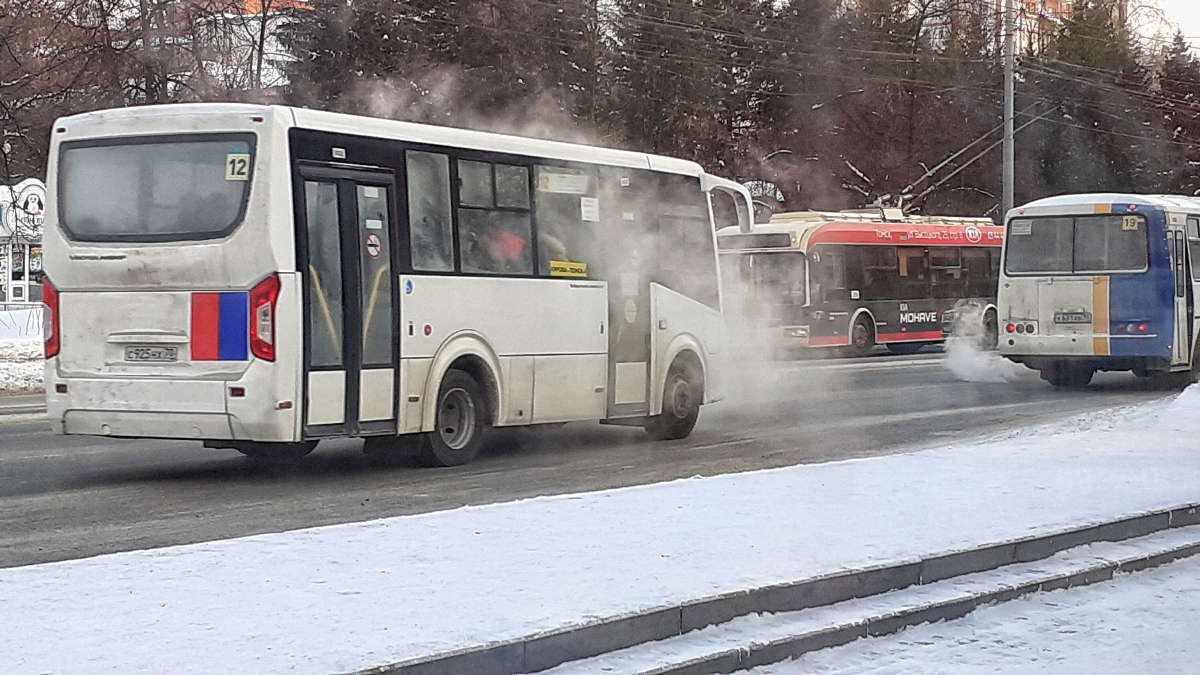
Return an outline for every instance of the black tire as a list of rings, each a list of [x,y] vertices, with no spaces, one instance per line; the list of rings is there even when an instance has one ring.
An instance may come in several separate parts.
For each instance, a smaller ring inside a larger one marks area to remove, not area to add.
[[[643,428],[654,440],[674,440],[686,438],[692,431],[698,419],[700,407],[703,397],[703,386],[702,377],[696,369],[676,361],[668,372],[664,389],[662,414],[647,418]]]
[[[1041,377],[1055,387],[1061,389],[1080,390],[1086,388],[1091,381],[1095,372],[1094,368],[1067,363],[1057,363],[1040,371]]]
[[[473,377],[461,370],[451,369],[444,376],[436,399],[435,430],[422,435],[418,451],[418,459],[423,465],[445,467],[461,465],[471,461],[478,455],[486,434],[492,425],[487,398],[482,387]]]
[[[875,346],[875,332],[873,322],[866,316],[860,316],[854,323],[851,328],[849,337],[850,341],[849,351],[852,356],[868,356]]]
[[[890,353],[897,355],[910,355],[918,353],[924,345],[921,343],[888,343],[886,346]]]
[[[982,326],[982,334],[980,340],[980,346],[987,351],[993,351],[998,349],[999,339],[999,331],[998,322],[995,312],[989,311],[985,314]]]

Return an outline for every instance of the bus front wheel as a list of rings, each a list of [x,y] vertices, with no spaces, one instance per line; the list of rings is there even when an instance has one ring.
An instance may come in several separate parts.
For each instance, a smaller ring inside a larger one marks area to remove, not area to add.
[[[875,345],[875,335],[872,322],[865,316],[860,316],[854,323],[851,329],[850,336],[850,351],[853,356],[868,356]]]
[[[676,360],[669,371],[664,389],[662,414],[648,417],[644,425],[646,431],[654,440],[673,440],[686,438],[692,431],[697,421],[703,396],[703,385],[697,369]]]
[[[450,369],[444,377],[437,396],[434,431],[424,434],[419,447],[418,456],[423,465],[445,467],[465,464],[476,457],[483,443],[485,434],[490,425],[487,398],[481,386],[473,377],[461,370]]]

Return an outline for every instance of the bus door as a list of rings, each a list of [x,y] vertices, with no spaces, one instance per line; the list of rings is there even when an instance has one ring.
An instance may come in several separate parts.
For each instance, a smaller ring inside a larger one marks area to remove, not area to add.
[[[305,356],[305,395],[304,424],[306,437],[394,434],[397,428],[396,397],[398,359],[396,278],[392,240],[396,193],[393,173],[342,169],[320,166],[301,166],[302,193],[296,210],[300,237],[300,269],[304,272]]]
[[[1192,279],[1188,269],[1188,244],[1185,229],[1168,229],[1175,293],[1174,329],[1172,365],[1180,365],[1189,364],[1193,330],[1193,299]]]
[[[605,277],[609,286],[609,372],[607,414],[610,418],[644,416],[649,414],[649,390],[651,357],[650,330],[649,267],[655,254],[646,203],[638,197],[651,187],[648,176],[633,171],[601,170],[600,175],[600,211],[608,232],[605,238]]]
[[[1195,346],[1197,335],[1200,335],[1200,313],[1198,313],[1197,300],[1200,295],[1200,216],[1189,216],[1186,222],[1186,236],[1188,245],[1187,266],[1187,274],[1190,280],[1191,293],[1189,307],[1191,331],[1190,335],[1191,345]]]

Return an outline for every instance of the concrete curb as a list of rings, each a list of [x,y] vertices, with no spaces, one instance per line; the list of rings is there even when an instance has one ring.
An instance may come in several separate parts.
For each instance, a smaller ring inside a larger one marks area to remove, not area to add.
[[[1122,541],[1170,529],[1200,524],[1200,502],[1048,535],[1023,538],[988,546],[908,562],[832,574],[821,577],[711,597],[520,638],[418,658],[359,671],[354,675],[423,675],[469,673],[477,675],[511,675],[541,671],[569,662],[671,637],[750,614],[798,611],[993,569],[1015,563],[1042,560],[1070,548],[1102,541]],[[741,659],[733,670],[777,662],[794,655],[872,635],[882,635],[919,622],[960,617],[982,604],[1054,587],[1039,583],[1035,589],[1008,589],[988,600],[955,601],[946,606],[922,607],[914,616],[897,616],[784,641],[787,645],[764,645],[754,652],[768,660],[749,662],[746,651],[721,656],[723,661],[736,655]],[[1116,569],[1103,568],[1087,572],[1092,582],[1110,578]],[[666,672],[725,672],[706,660],[702,670],[671,670]],[[1063,579],[1064,586],[1084,584],[1084,580]]]
[[[738,649],[728,650],[664,667],[638,672],[642,675],[710,675],[733,672],[777,663],[822,649],[844,645],[861,638],[886,636],[917,625],[962,618],[982,606],[1012,600],[1031,593],[1079,587],[1110,580],[1118,573],[1140,571],[1199,554],[1200,544],[1189,543],[1170,550],[1131,557],[1118,561],[1110,561],[1066,574],[1055,575],[1048,579],[976,593],[969,596],[857,621]]]

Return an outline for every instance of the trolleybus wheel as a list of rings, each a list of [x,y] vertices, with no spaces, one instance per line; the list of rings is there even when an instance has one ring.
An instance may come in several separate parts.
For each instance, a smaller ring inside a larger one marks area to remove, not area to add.
[[[1067,389],[1082,389],[1086,388],[1094,376],[1095,370],[1090,367],[1061,362],[1055,363],[1040,371],[1040,376],[1056,388]]]
[[[852,326],[850,334],[850,351],[853,356],[867,356],[875,345],[875,336],[872,323],[868,317],[864,316],[860,316]]]
[[[662,413],[648,418],[644,425],[646,431],[654,440],[673,440],[686,438],[692,431],[697,421],[703,396],[703,387],[700,374],[697,369],[677,360],[669,370],[664,389]]]
[[[485,434],[490,425],[487,399],[480,384],[463,370],[451,369],[444,376],[436,399],[435,430],[424,435],[420,443],[418,458],[426,466],[452,466],[464,464],[475,458],[481,448]]]

